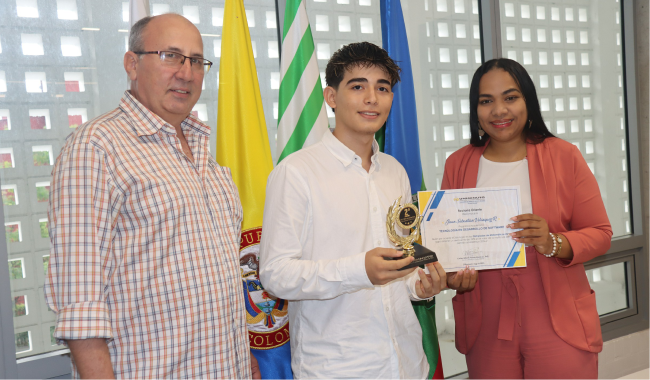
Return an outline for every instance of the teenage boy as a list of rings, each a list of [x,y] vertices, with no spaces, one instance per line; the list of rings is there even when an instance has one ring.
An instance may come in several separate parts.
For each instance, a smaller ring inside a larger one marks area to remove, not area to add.
[[[292,367],[295,378],[426,378],[429,368],[422,346],[422,331],[409,300],[430,299],[446,286],[446,274],[439,263],[429,264],[427,273],[421,269],[397,270],[412,262],[412,258],[388,260],[403,255],[394,249],[387,236],[385,220],[388,207],[401,195],[403,203],[411,199],[411,191],[406,171],[394,158],[379,151],[374,135],[384,124],[390,111],[393,98],[392,88],[399,80],[399,68],[382,48],[367,42],[346,45],[332,56],[326,68],[327,87],[324,91],[325,100],[335,113],[336,127],[334,133],[326,132],[320,142],[288,156],[272,172],[268,181],[260,255],[260,277],[265,289],[275,296],[292,301],[289,308],[292,360]]]

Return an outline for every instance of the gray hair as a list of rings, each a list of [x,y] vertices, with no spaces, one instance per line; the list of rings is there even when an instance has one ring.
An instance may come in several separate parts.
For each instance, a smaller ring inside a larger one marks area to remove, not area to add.
[[[144,17],[135,23],[131,28],[129,38],[129,51],[135,52],[144,50],[144,46],[143,37],[144,31],[149,22],[154,18],[152,17],[148,16]]]

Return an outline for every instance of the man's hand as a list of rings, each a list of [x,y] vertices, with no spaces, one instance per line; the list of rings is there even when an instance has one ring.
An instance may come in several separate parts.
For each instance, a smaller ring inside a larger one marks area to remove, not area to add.
[[[260,370],[257,359],[255,357],[251,351],[250,355],[251,371],[251,378],[254,380],[258,379],[262,379]]]
[[[440,263],[434,262],[435,263],[426,264],[427,269],[429,270],[429,274],[426,274],[424,270],[418,267],[418,272],[420,279],[416,282],[415,287],[416,293],[418,297],[423,299],[430,298],[438,294],[446,287],[447,281],[447,276],[445,271]]]
[[[366,253],[365,260],[365,267],[367,275],[373,285],[383,285],[389,282],[407,275],[413,272],[417,268],[412,268],[401,271],[397,270],[411,263],[414,259],[413,256],[398,260],[385,260],[384,257],[388,257],[392,258],[396,257],[400,257],[404,254],[393,249],[385,248],[374,248]]]
[[[478,279],[478,272],[474,269],[470,270],[467,266],[466,268],[454,273],[450,273],[447,277],[447,284],[448,288],[456,290],[458,294],[461,294],[473,290],[475,286]]]

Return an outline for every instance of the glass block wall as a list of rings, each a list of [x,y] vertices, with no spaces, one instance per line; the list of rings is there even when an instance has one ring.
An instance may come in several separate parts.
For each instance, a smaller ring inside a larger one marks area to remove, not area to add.
[[[379,0],[306,0],[306,7],[314,41],[323,89],[325,86],[325,69],[328,61],[332,54],[344,45],[354,42],[368,41],[382,47],[381,26]],[[326,106],[330,128],[335,128],[334,114],[329,106]]]
[[[500,1],[501,13],[503,55],[521,63],[532,76],[537,89],[543,116],[549,128],[555,135],[572,143],[578,147],[598,181],[615,237],[631,233],[628,186],[625,115],[624,108],[620,5],[618,0],[568,0],[560,2],[550,0],[534,1]]]

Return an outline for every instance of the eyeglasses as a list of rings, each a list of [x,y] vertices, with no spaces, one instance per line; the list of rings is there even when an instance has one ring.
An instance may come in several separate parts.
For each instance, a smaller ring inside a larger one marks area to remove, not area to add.
[[[132,52],[139,55],[144,54],[155,54],[159,55],[161,62],[165,65],[179,69],[183,66],[186,59],[189,59],[191,68],[194,72],[199,72],[203,71],[204,75],[208,73],[213,63],[207,59],[195,57],[189,57],[177,52],[165,51],[144,51],[140,52]]]

